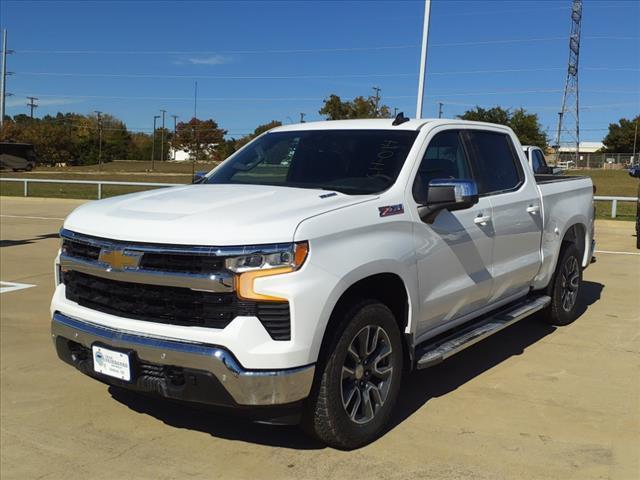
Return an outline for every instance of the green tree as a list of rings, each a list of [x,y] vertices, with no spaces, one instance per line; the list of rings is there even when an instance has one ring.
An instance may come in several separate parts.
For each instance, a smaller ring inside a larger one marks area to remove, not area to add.
[[[43,163],[67,162],[73,160],[85,164],[97,163],[99,156],[99,123],[96,116],[85,116],[73,113],[59,113],[55,115],[47,115],[41,118],[32,119],[25,115],[17,115],[12,119],[8,119],[0,135],[2,141],[20,142],[33,144],[37,154]],[[111,115],[105,114],[102,118],[102,160],[106,162],[111,160],[127,158],[131,141],[131,136],[124,123]]]
[[[227,131],[220,128],[213,119],[203,120],[193,117],[189,122],[181,122],[176,125],[176,135],[173,141],[174,148],[186,150],[191,156],[201,160],[208,160],[217,158],[216,148],[224,142],[224,137]]]
[[[338,95],[332,94],[324,100],[323,106],[319,111],[320,114],[325,116],[327,120],[351,119],[368,118],[390,118],[390,108],[386,105],[380,105],[380,98],[373,96],[366,97],[360,96],[356,97],[351,101],[343,101]]]
[[[544,149],[548,146],[548,138],[542,126],[539,122],[537,114],[532,114],[521,108],[516,109],[513,111],[497,106],[489,109],[485,109],[478,106],[475,109],[469,110],[458,117],[465,120],[488,122],[508,126],[513,129],[520,141],[524,145],[534,145]]]
[[[273,120],[265,124],[260,125],[255,128],[253,132],[249,134],[244,136],[237,140],[234,140],[234,151],[240,148],[258,136],[265,132],[274,128],[282,125],[282,122],[275,120]]]
[[[634,118],[630,120],[625,118],[621,118],[618,123],[609,124],[609,129],[607,134],[603,140],[605,147],[603,150],[606,152],[625,153],[633,153],[634,141],[637,124],[640,129],[640,114]],[[636,149],[638,146],[636,142]]]

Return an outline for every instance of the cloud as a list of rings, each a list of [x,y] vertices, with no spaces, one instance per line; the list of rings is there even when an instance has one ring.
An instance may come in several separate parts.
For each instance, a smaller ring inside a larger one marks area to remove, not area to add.
[[[62,98],[50,97],[52,98],[39,98],[35,103],[40,107],[74,104],[83,102],[84,100],[81,99],[67,98],[60,97]],[[27,103],[27,99],[17,98],[11,98],[6,101],[6,107],[9,108],[24,106],[26,109]]]
[[[229,63],[230,59],[224,56],[220,55],[214,55],[206,57],[196,57],[188,58],[187,62],[194,65],[219,65]]]

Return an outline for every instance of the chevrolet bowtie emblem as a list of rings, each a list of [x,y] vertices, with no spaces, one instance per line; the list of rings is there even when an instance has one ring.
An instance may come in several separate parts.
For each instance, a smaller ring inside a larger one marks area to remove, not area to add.
[[[142,256],[142,252],[133,252],[121,250],[112,250],[103,248],[100,252],[99,261],[108,265],[113,270],[117,270],[134,269],[138,268]]]

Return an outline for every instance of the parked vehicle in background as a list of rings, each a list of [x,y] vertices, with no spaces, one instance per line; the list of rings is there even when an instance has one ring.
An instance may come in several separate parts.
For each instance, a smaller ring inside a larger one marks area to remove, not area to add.
[[[562,173],[563,169],[558,167],[552,167],[548,165],[542,149],[536,146],[523,145],[522,148],[528,161],[532,168],[535,174],[558,174]]]
[[[352,450],[374,440],[387,428],[399,396],[403,371],[429,367],[540,310],[548,323],[565,326],[576,318],[583,269],[590,264],[594,249],[593,186],[590,178],[532,174],[515,133],[506,126],[459,120],[409,120],[400,115],[395,119],[331,121],[281,126],[258,137],[192,185],[138,193],[84,204],[67,217],[61,230],[62,244],[56,263],[56,287],[51,306],[53,341],[60,360],[105,383],[171,398],[244,409],[274,407],[298,410],[305,430],[333,447]]]
[[[636,223],[636,245],[637,249],[640,249],[640,182],[638,183],[637,200]],[[635,178],[640,178],[640,166],[636,166],[629,169],[629,175]]]
[[[9,169],[16,171],[21,170],[30,171],[36,166],[37,160],[36,154],[33,145],[29,144],[15,143],[0,143],[0,168]]]

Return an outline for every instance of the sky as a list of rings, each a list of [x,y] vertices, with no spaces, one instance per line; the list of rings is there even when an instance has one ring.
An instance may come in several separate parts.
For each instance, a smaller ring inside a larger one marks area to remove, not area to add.
[[[8,30],[9,64],[7,114],[29,113],[26,96],[38,96],[36,116],[71,111],[85,114],[100,110],[124,120],[130,130],[152,132],[153,116],[166,109],[166,126],[173,128],[172,114],[185,121],[194,116],[194,89],[197,81],[197,117],[214,119],[235,138],[272,119],[295,124],[303,112],[306,120],[321,120],[322,100],[334,93],[345,99],[373,94],[373,86],[381,89],[382,103],[415,117],[424,1],[358,1],[219,2],[95,1],[70,2],[1,0],[0,25]],[[567,68],[571,0],[504,1],[432,1],[423,117],[436,117],[439,102],[443,102],[443,117],[455,117],[473,106],[523,108],[537,115],[552,140],[555,135]],[[580,65],[581,140],[600,141],[606,133],[609,123],[640,114],[640,1],[584,0]]]

